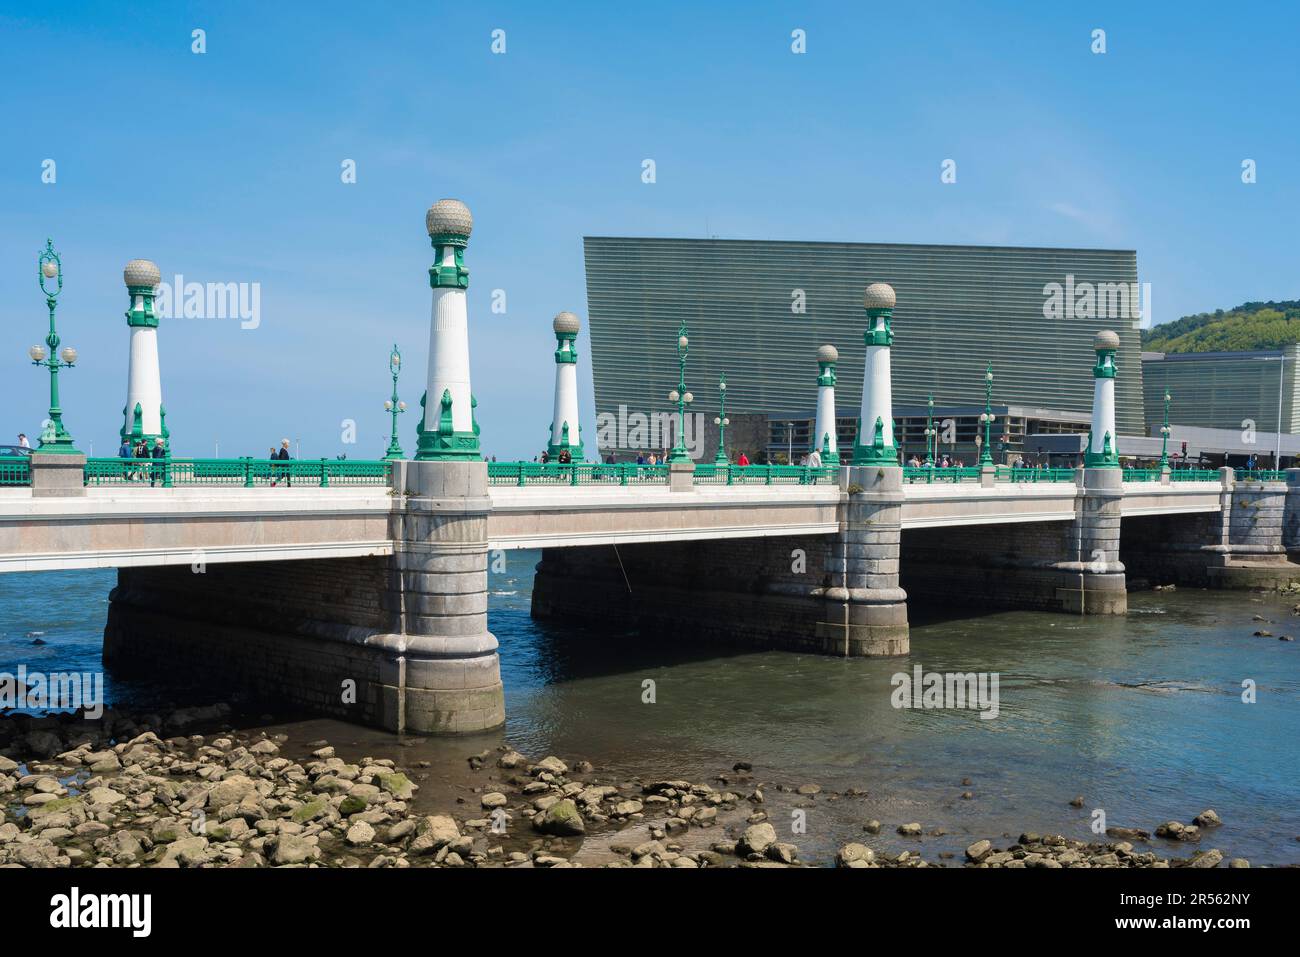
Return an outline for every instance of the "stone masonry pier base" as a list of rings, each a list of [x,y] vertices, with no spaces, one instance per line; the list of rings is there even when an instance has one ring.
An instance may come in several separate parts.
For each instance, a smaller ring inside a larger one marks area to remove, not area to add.
[[[104,664],[116,674],[191,683],[400,732],[449,733],[482,731],[504,723],[504,707],[496,640],[487,629],[486,463],[400,462],[394,467],[393,556],[375,557],[121,569],[111,599],[104,643]]]

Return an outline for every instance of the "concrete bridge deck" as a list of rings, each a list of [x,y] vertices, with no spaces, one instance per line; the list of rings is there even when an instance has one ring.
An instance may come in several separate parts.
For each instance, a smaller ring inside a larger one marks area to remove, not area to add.
[[[403,509],[403,498],[387,486],[303,487],[186,487],[111,486],[86,488],[84,497],[34,497],[28,488],[0,488],[0,573],[39,570],[382,556],[394,553],[393,518]],[[835,534],[841,527],[839,509],[845,494],[838,484],[811,485],[698,485],[681,492],[662,486],[491,486],[487,528],[489,549],[557,548],[612,544]],[[1000,482],[983,488],[978,482],[903,485],[902,529],[1073,521],[1082,489],[1070,482]],[[1224,487],[1218,481],[1123,483],[1122,516],[1208,513],[1222,510]]]

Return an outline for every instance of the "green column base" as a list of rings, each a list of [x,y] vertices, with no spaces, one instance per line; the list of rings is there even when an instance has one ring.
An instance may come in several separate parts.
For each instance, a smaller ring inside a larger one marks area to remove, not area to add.
[[[478,436],[472,432],[452,432],[446,433],[425,431],[420,436],[415,461],[458,460],[482,460]]]

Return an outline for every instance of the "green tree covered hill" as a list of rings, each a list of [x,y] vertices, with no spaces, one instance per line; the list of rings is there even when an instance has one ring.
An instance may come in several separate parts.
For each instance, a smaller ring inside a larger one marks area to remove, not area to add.
[[[1274,349],[1290,343],[1300,342],[1300,301],[1248,302],[1229,311],[1220,310],[1185,317],[1142,331],[1141,338],[1143,350],[1176,353]]]

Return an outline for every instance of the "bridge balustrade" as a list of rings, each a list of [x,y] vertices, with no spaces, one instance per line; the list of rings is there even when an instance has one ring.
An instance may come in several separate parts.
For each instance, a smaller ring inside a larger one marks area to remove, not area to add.
[[[5,457],[0,459],[0,486],[30,486],[30,462],[24,457]]]
[[[388,485],[391,479],[391,462],[382,460],[295,460],[275,461],[249,458],[229,459],[155,459],[91,458],[86,461],[84,473],[86,486],[127,486],[151,484],[164,487],[189,486],[271,487],[293,485],[326,487],[337,486]]]

